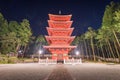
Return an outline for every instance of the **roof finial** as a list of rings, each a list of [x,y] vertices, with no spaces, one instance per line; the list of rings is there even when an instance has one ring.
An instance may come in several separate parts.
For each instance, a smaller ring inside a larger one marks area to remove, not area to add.
[[[61,14],[61,10],[59,10],[59,14]]]

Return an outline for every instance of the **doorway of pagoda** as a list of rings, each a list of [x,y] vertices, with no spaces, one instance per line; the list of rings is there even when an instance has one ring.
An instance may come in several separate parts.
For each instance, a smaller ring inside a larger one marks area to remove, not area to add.
[[[64,63],[63,58],[63,54],[58,54],[57,57],[57,63]]]

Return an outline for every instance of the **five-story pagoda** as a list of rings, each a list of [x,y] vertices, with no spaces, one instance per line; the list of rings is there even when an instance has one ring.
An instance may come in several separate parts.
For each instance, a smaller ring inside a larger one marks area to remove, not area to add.
[[[45,36],[46,39],[49,45],[50,46],[44,46],[44,48],[48,49],[52,54],[52,59],[60,61],[58,60],[61,60],[68,59],[68,55],[69,51],[70,51],[75,48],[77,47],[75,46],[70,46],[71,42],[74,40],[75,36],[71,36],[72,33],[74,28],[71,28],[72,22],[74,21],[71,21],[71,16],[73,15],[60,15],[62,14],[56,15],[52,14],[48,14],[49,16],[49,18],[48,23],[49,27],[47,27],[48,35],[50,36]]]

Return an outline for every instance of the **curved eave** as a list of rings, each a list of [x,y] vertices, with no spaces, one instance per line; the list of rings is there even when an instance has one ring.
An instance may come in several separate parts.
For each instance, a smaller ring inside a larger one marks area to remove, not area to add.
[[[50,21],[51,20],[60,21],[70,21],[71,20],[71,16],[73,15],[60,15],[48,14],[49,16]]]
[[[74,29],[75,28],[54,28],[46,27],[46,28],[48,32],[49,37],[50,36],[54,36],[60,33],[62,34],[57,36],[70,36],[72,33]],[[63,33],[64,33],[64,34],[63,35]]]
[[[48,49],[51,48],[76,48],[78,46],[43,46],[43,47]]]
[[[49,22],[54,23],[72,23],[74,21],[60,21],[48,20],[48,24]]]
[[[49,44],[51,44],[51,43],[53,39],[59,40],[59,38],[64,39],[62,40],[67,39],[68,40],[67,43],[72,44],[70,43],[74,40],[75,36],[70,37],[68,36],[69,37],[65,36],[67,37],[63,36],[59,37],[60,36],[45,36],[46,39]]]
[[[75,36],[44,36],[47,38],[53,38],[51,39],[56,38],[56,39],[59,38],[63,39],[67,38],[69,39],[70,38],[75,38]]]
[[[75,28],[56,28],[46,27],[47,30],[60,30],[58,31],[63,30],[67,30],[65,31],[69,30],[73,30]]]
[[[71,17],[73,15],[71,14],[67,15],[63,15],[59,14],[61,15],[52,14],[48,14],[49,16],[53,16],[58,17],[67,16]]]
[[[56,28],[60,27],[63,28],[67,28],[71,27],[71,26],[73,22],[74,21],[56,21],[48,20],[48,23],[49,27],[53,27]]]

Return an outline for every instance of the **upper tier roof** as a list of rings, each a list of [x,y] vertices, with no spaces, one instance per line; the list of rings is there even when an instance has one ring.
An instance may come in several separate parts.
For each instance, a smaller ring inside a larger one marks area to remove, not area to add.
[[[73,15],[60,15],[48,14],[49,16],[50,21],[51,20],[58,21],[70,21],[71,20],[71,16]]]
[[[52,44],[61,45],[67,45],[71,44],[71,43],[75,37],[76,36],[45,36],[46,39],[48,43],[52,45]]]
[[[73,22],[74,21],[58,21],[48,20],[48,23],[49,27],[54,28],[70,28]]]
[[[54,28],[46,27],[48,32],[49,36],[70,36],[71,35],[74,28]]]

